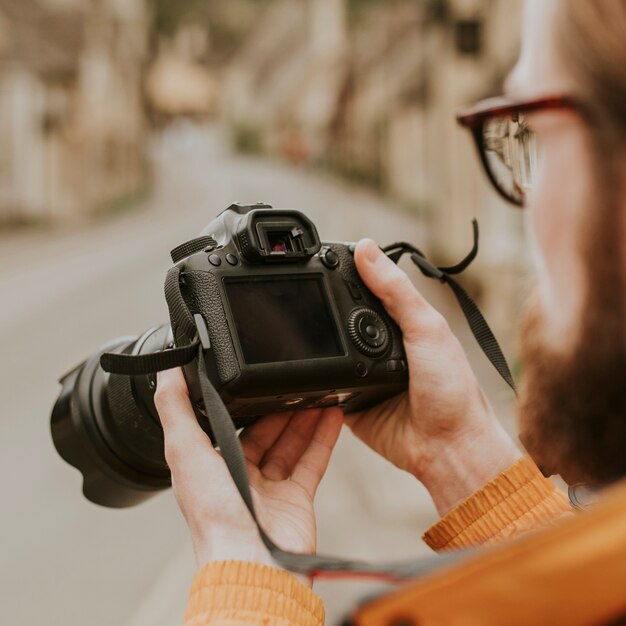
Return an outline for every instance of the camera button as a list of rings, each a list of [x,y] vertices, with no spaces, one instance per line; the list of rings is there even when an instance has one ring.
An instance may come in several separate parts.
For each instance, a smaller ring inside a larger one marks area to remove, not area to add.
[[[225,258],[228,264],[233,265],[233,266],[238,264],[238,260],[237,256],[231,253],[228,253]]]
[[[377,316],[365,314],[357,321],[357,326],[360,337],[370,346],[375,348],[379,348],[385,343],[387,338],[386,329],[381,320]]]
[[[360,377],[365,377],[368,375],[369,371],[367,365],[363,362],[358,361],[355,365],[355,373]]]
[[[350,281],[346,281],[346,285],[353,299],[358,300],[362,299],[362,295],[361,291],[356,283]]]
[[[402,359],[391,359],[386,362],[386,368],[387,372],[391,372],[406,371],[406,362]]]
[[[209,262],[214,266],[220,266],[222,261],[220,256],[216,254],[211,254],[208,258]]]
[[[379,329],[375,326],[371,324],[370,324],[366,326],[365,330],[365,334],[372,339],[376,339],[379,337],[380,333]]]
[[[323,247],[320,252],[320,258],[322,262],[327,268],[335,270],[339,265],[339,258],[337,254],[331,249],[327,247]]]

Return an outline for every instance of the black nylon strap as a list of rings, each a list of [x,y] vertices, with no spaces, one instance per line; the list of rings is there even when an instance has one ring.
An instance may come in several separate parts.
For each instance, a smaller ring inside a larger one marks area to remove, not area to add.
[[[211,383],[207,374],[204,351],[198,347],[198,374],[205,408],[217,446],[220,450],[235,485],[256,524],[260,537],[275,561],[285,569],[312,577],[323,575],[339,574],[364,576],[394,581],[399,581],[432,571],[437,568],[456,561],[469,551],[450,553],[417,560],[376,564],[339,559],[332,557],[288,552],[277,546],[260,525],[252,498],[245,457],[231,417],[219,394]]]
[[[454,266],[441,267],[437,268],[446,274],[457,274],[463,272],[471,263],[476,257],[478,252],[479,230],[477,219],[472,219],[473,239],[473,247],[463,260]]]
[[[422,252],[412,245],[405,242],[397,242],[382,249],[396,264],[405,253],[409,253],[413,262],[426,277],[433,278],[449,285],[453,292],[469,325],[471,331],[482,351],[506,383],[516,392],[516,387],[508,364],[499,344],[489,326],[474,301],[461,286],[449,275],[459,273],[466,269],[476,256],[478,251],[479,229],[476,219],[472,220],[473,229],[473,247],[467,256],[459,263],[453,266],[445,267],[437,267],[430,263]]]
[[[456,274],[460,273],[466,269],[476,257],[478,252],[479,231],[477,219],[472,219],[473,237],[473,246],[469,253],[458,263],[452,266],[441,267],[437,267],[435,274],[427,274],[421,266],[420,268],[428,277],[436,277],[437,272],[448,274]],[[414,253],[426,260],[425,255],[417,248],[409,243],[400,241],[386,246],[382,249],[388,257],[396,263],[406,253]],[[427,268],[431,269],[436,267],[426,261]]]
[[[176,325],[177,329],[190,339],[196,335],[196,328],[194,319],[183,297],[181,290],[181,269],[177,266],[173,266],[167,273],[164,288],[166,301],[168,305],[172,326]]]
[[[149,374],[186,365],[196,357],[199,342],[195,342],[190,345],[153,353],[140,355],[134,355],[110,353],[104,353],[100,358],[100,364],[103,370],[110,373],[132,376]]]
[[[196,341],[189,345],[150,354],[135,355],[108,353],[103,354],[100,359],[101,368],[110,373],[134,376],[135,375],[145,375],[185,365],[191,362],[196,356],[199,342]],[[181,269],[177,266],[173,266],[167,273],[164,288],[173,329],[175,324],[189,340],[196,336],[196,323],[183,297],[181,290]]]
[[[443,281],[447,283],[453,291],[465,316],[473,335],[484,353],[506,383],[510,386],[513,391],[517,390],[509,366],[498,342],[483,316],[475,303],[457,281],[445,274]]]

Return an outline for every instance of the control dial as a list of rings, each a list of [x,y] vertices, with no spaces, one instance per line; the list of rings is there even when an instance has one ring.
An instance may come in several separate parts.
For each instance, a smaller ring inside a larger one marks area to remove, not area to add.
[[[387,350],[390,344],[390,332],[388,326],[380,315],[372,309],[368,308],[360,308],[352,310],[348,318],[348,333],[352,341],[358,350],[364,354],[373,357],[377,357],[383,355]]]

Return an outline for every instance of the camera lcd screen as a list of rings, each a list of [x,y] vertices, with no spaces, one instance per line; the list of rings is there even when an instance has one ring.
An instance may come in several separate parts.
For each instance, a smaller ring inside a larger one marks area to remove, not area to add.
[[[292,276],[258,280],[226,280],[225,287],[244,358],[248,364],[288,361],[337,356],[343,354],[332,315],[324,291],[321,278],[314,276]]]

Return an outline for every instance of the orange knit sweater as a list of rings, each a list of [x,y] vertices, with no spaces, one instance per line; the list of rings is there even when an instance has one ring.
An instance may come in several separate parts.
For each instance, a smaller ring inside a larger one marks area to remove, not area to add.
[[[324,622],[324,609],[320,598],[288,573],[276,568],[245,562],[228,561],[207,564],[197,572],[192,585],[184,626],[245,626],[256,625],[289,626],[322,626]],[[548,525],[571,511],[568,500],[549,480],[545,479],[530,458],[524,457],[450,512],[424,535],[425,542],[436,551],[442,551],[499,542],[533,529]]]

